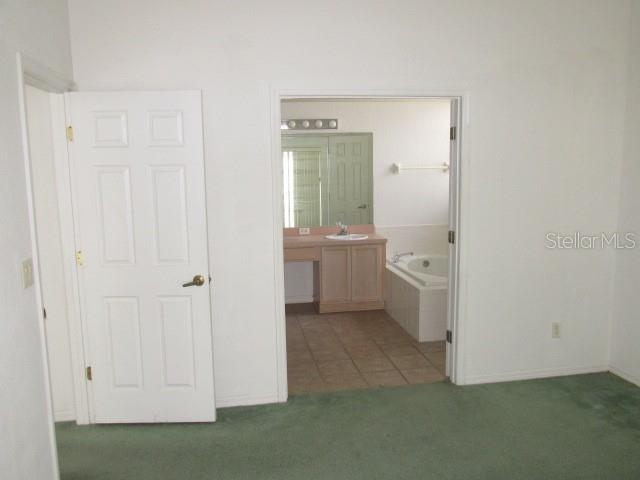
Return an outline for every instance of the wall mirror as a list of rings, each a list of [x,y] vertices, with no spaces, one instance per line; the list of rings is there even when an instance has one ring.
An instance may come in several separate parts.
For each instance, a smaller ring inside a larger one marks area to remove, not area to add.
[[[329,131],[282,130],[283,191],[284,199],[284,228],[326,226],[331,226],[339,222],[349,225],[373,223],[373,151],[373,133],[336,133]]]

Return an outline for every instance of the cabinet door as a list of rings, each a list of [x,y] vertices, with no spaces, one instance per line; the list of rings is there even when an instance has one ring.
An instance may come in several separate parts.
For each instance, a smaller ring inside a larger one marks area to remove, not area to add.
[[[350,247],[346,246],[338,246],[334,247],[322,247],[321,272],[321,296],[320,301],[325,303],[348,302],[351,300],[351,256]]]
[[[382,300],[383,296],[382,257],[382,248],[376,245],[351,246],[351,297],[353,302],[376,301]]]

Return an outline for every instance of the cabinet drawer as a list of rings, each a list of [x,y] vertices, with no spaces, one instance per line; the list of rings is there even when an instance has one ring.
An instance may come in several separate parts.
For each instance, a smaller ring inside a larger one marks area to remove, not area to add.
[[[284,261],[320,261],[320,249],[317,247],[306,247],[302,248],[284,248]]]

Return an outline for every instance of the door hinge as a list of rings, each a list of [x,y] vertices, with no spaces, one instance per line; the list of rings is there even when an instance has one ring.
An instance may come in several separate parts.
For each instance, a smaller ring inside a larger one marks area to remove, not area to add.
[[[46,308],[43,307],[43,319],[46,320],[47,318],[47,313]]]
[[[80,250],[79,249],[76,253],[76,262],[78,266],[82,266],[84,263],[84,256],[82,251]]]
[[[455,231],[450,230],[448,233],[448,243],[450,244],[454,244],[455,242]]]
[[[457,132],[457,127],[455,126],[451,126],[450,129],[450,140],[456,140]]]
[[[451,330],[447,330],[446,333],[446,342],[450,344],[452,343],[452,332]]]
[[[86,369],[86,378],[88,381],[92,381],[92,368],[91,366],[87,366]]]
[[[66,135],[68,143],[69,142],[73,142],[74,138],[74,131],[72,126],[67,126],[66,131]]]

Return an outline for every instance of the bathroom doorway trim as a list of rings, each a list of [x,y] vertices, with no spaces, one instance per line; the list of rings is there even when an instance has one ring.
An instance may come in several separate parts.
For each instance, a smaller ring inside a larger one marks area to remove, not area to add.
[[[456,118],[455,157],[450,160],[456,162],[455,168],[451,169],[450,189],[452,189],[455,200],[455,220],[454,224],[455,238],[453,249],[456,261],[451,283],[453,299],[451,315],[452,337],[447,360],[447,370],[451,382],[458,385],[465,384],[464,351],[464,303],[459,300],[465,297],[466,288],[465,259],[464,251],[468,241],[461,229],[461,218],[465,217],[467,204],[464,185],[468,183],[465,166],[468,161],[466,147],[469,128],[469,95],[467,91],[444,88],[433,88],[421,90],[372,90],[352,89],[338,90],[316,89],[292,89],[271,87],[271,155],[273,227],[274,263],[274,297],[275,312],[277,396],[279,402],[285,402],[288,397],[287,374],[285,299],[284,286],[284,268],[282,231],[283,225],[283,197],[281,147],[281,100],[293,99],[343,98],[350,99],[451,99]]]

